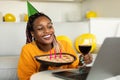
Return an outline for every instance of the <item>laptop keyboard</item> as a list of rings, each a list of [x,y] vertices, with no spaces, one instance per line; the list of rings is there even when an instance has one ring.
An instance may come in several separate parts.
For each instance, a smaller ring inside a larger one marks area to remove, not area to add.
[[[88,74],[90,70],[90,67],[87,67],[83,69],[82,68],[73,70],[65,71],[55,72],[52,74],[58,77],[63,78],[65,80],[86,80]],[[85,69],[85,70],[84,71],[84,69]]]
[[[66,78],[69,78],[65,80],[86,80],[88,73],[81,73],[83,74],[79,74],[71,75]]]

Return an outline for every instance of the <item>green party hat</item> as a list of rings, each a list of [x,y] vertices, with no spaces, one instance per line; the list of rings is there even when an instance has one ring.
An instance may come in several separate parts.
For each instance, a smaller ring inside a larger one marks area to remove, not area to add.
[[[40,12],[31,5],[33,4],[29,4],[31,3],[27,1],[28,13],[29,18],[30,16],[36,14],[34,13],[38,13]]]

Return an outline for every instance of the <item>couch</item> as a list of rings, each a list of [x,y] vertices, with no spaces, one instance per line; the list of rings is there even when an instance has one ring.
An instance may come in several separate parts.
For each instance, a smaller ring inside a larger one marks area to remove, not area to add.
[[[17,80],[17,73],[16,75],[17,69],[16,70],[17,66],[18,61],[21,48],[25,43],[25,27],[26,23],[0,23],[0,38],[1,36],[0,41],[0,75],[1,73],[0,78],[0,80]]]

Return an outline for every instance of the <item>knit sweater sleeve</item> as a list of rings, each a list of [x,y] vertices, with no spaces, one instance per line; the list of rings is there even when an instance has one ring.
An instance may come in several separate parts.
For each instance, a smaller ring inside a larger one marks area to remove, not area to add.
[[[30,80],[30,76],[36,72],[37,72],[36,64],[35,63],[33,58],[30,54],[29,49],[28,51],[27,47],[23,47],[21,53],[18,64],[18,76],[19,80]]]

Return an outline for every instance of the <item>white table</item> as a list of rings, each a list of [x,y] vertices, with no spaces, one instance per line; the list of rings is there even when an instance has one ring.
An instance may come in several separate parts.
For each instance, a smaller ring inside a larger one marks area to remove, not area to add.
[[[63,79],[53,76],[52,73],[54,71],[47,70],[49,71],[44,71],[36,73],[31,76],[30,80],[61,80]]]
[[[52,72],[58,71],[62,71],[60,70],[46,70],[48,71],[43,71],[36,73],[31,76],[30,80],[49,80],[47,79],[52,80],[65,80],[54,76],[53,74],[52,76]],[[90,64],[86,66],[92,66],[96,57],[96,54],[93,54],[93,62]],[[71,69],[66,69],[69,70]]]

